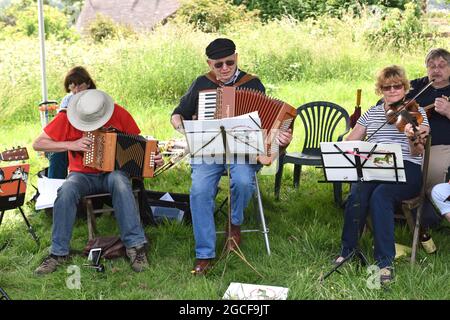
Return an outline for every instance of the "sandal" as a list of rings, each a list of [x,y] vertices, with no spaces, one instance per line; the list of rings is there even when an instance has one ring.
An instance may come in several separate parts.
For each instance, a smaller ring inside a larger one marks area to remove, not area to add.
[[[391,267],[380,268],[380,281],[381,285],[387,285],[392,282],[394,277],[393,270]]]

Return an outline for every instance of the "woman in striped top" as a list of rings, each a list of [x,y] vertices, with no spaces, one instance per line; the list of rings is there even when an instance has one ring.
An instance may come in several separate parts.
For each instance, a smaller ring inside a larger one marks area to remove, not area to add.
[[[409,82],[403,68],[394,65],[382,69],[378,74],[376,84],[376,93],[383,96],[384,102],[369,109],[365,114],[361,116],[356,125],[345,140],[363,140],[369,136],[368,142],[388,144],[392,143],[401,144],[407,183],[401,184],[365,183],[360,185],[360,190],[358,195],[356,185],[352,186],[350,194],[346,204],[344,224],[342,236],[342,245],[341,254],[334,262],[339,263],[356,248],[359,236],[369,211],[372,215],[374,243],[374,256],[380,270],[382,284],[392,280],[393,274],[392,268],[395,255],[394,224],[394,209],[401,201],[415,197],[419,194],[422,182],[421,165],[424,148],[423,144],[412,141],[415,134],[412,125],[407,124],[404,132],[400,132],[394,124],[386,124],[380,130],[376,132],[386,121],[386,112],[391,104],[404,98],[409,89]],[[430,132],[426,115],[422,108],[418,108],[424,119],[422,124],[416,128],[421,134],[421,139]],[[360,223],[355,224],[355,218]]]

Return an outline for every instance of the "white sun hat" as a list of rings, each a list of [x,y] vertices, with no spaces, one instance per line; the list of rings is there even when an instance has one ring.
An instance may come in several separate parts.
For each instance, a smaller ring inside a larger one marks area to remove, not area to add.
[[[72,96],[67,108],[67,117],[72,126],[81,131],[92,131],[100,128],[108,122],[112,115],[114,110],[114,101],[108,94],[100,90],[94,89],[88,89],[80,92]]]

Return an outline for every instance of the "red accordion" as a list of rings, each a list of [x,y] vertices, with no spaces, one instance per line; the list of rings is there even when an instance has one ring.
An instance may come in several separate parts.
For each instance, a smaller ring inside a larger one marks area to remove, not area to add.
[[[275,141],[278,130],[286,131],[292,124],[297,114],[296,109],[284,102],[267,96],[263,93],[252,89],[229,87],[221,87],[214,90],[207,90],[199,92],[198,120],[218,119],[237,116],[257,111],[261,121],[261,127],[265,133],[265,144],[266,154],[258,157],[259,162],[263,164],[270,164],[278,154],[278,145]]]

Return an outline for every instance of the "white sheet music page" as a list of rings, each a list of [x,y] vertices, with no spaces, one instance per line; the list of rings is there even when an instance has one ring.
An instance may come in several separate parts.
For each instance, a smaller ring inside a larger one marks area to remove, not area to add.
[[[66,180],[64,179],[51,179],[46,177],[38,178],[37,186],[38,185],[39,196],[36,201],[35,208],[37,210],[48,208],[52,208],[56,199],[57,195],[57,191]]]
[[[364,164],[362,169],[364,181],[382,181],[393,182],[397,181],[396,174],[397,173],[399,182],[406,182],[401,146],[398,144],[376,144],[363,141],[345,141],[341,142],[321,142],[320,144],[325,172],[327,181],[358,181],[357,170],[351,162],[355,163],[355,157],[359,157],[360,161]],[[374,153],[369,156],[369,152],[376,146]],[[339,149],[344,150],[345,156],[339,153]],[[360,154],[356,156],[355,149],[357,148]]]
[[[226,132],[226,136],[227,148],[230,155],[247,155],[255,157],[265,153],[263,135],[261,128],[261,122],[257,112],[253,112],[241,116],[221,119],[207,120],[203,120],[183,121],[187,143],[192,157],[197,158],[222,158],[226,151],[225,149],[220,127],[223,126]]]

